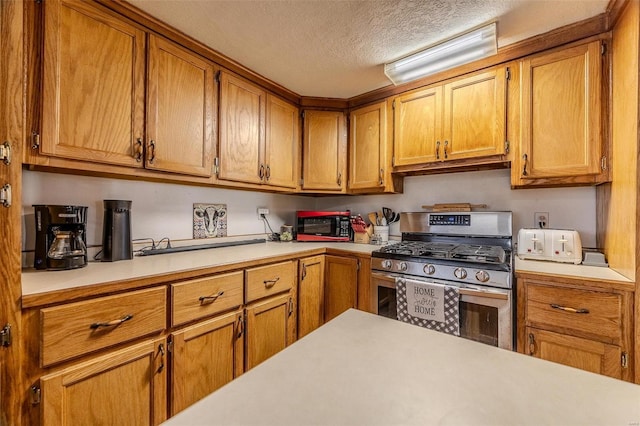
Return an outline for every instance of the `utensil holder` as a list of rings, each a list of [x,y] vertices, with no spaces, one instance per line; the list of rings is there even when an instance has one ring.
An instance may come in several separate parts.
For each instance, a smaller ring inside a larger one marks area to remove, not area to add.
[[[389,226],[379,225],[375,225],[374,228],[374,234],[377,238],[377,242],[385,244],[388,242],[389,238]]]

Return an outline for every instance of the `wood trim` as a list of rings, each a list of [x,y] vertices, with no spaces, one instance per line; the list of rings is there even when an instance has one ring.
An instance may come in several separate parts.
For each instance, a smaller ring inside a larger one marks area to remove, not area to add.
[[[12,192],[11,206],[7,208],[0,206],[0,254],[0,274],[2,283],[0,293],[0,330],[7,324],[11,325],[12,344],[8,347],[0,349],[0,425],[22,424],[22,412],[26,387],[25,369],[23,363],[23,342],[22,317],[20,301],[21,295],[21,185],[21,161],[24,136],[23,47],[23,2],[16,1],[4,2],[0,2],[0,83],[0,143],[9,142],[12,152],[12,161],[8,166],[0,162],[0,186],[10,183]]]
[[[616,25],[626,6],[632,1],[638,1],[636,0],[610,0],[605,12],[608,18],[607,22],[607,26],[610,30]]]

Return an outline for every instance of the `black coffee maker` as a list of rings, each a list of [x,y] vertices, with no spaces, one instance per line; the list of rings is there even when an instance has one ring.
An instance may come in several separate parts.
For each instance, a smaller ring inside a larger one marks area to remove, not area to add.
[[[82,206],[48,205],[33,205],[35,212],[36,237],[34,267],[38,269],[66,270],[84,267],[87,263],[86,232],[87,207]]]

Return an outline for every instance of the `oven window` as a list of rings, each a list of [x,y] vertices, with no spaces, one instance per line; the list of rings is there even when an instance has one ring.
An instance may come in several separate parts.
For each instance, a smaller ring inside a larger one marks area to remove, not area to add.
[[[484,343],[498,347],[498,308],[494,307],[475,304],[461,301],[459,306],[460,322],[460,336],[466,338]]]
[[[397,311],[396,292],[395,288],[391,288],[379,286],[377,287],[378,295],[378,315],[384,316],[390,318],[397,319]]]
[[[328,235],[334,235],[333,229],[335,229],[334,225],[334,219],[330,218],[305,218],[303,222],[303,234]]]

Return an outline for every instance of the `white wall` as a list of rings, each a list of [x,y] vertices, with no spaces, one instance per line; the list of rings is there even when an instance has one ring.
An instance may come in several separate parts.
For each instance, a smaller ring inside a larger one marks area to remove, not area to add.
[[[175,240],[192,239],[192,212],[194,203],[218,203],[227,204],[227,232],[228,236],[258,234],[268,232],[263,222],[257,216],[257,207],[267,207],[270,211],[268,219],[274,231],[278,232],[283,223],[293,224],[296,209],[314,209],[315,199],[311,197],[296,196],[195,186],[79,176],[51,173],[23,171],[23,233],[23,249],[30,250],[34,249],[35,231],[33,204],[63,204],[88,206],[87,245],[102,245],[103,199],[132,200],[132,238],[152,238],[156,240],[166,237]]]
[[[512,211],[514,236],[521,227],[534,227],[534,212],[549,212],[550,227],[575,229],[579,231],[584,247],[596,247],[596,214],[595,187],[554,188],[550,189],[510,189],[510,169],[499,170],[405,177],[403,194],[357,196],[348,198],[340,197],[318,198],[317,207],[321,209],[341,209],[348,208],[355,214],[361,213],[366,220],[366,213],[379,209],[383,206],[391,208],[395,211],[425,211],[420,206],[441,203],[458,203],[487,204],[489,210]],[[391,226],[390,231],[391,235],[399,235],[399,223]]]
[[[405,178],[404,194],[327,197],[296,196],[193,186],[89,177],[29,171],[23,171],[23,249],[33,249],[35,233],[32,204],[73,204],[88,206],[88,245],[101,245],[102,231],[103,199],[132,199],[132,230],[134,239],[151,237],[157,240],[165,236],[175,240],[192,238],[192,203],[226,203],[228,210],[228,236],[247,235],[267,232],[262,221],[257,219],[257,206],[270,208],[269,220],[276,233],[283,223],[293,223],[296,210],[311,209],[349,209],[355,214],[361,213],[366,219],[366,213],[386,206],[398,211],[424,211],[420,206],[439,203],[468,202],[474,204],[487,204],[489,210],[511,210],[514,215],[514,234],[520,227],[533,227],[534,211],[549,212],[551,227],[579,230],[584,247],[595,247],[595,187],[511,190],[509,171],[501,170],[409,177]],[[391,226],[391,235],[399,235],[398,223]]]

